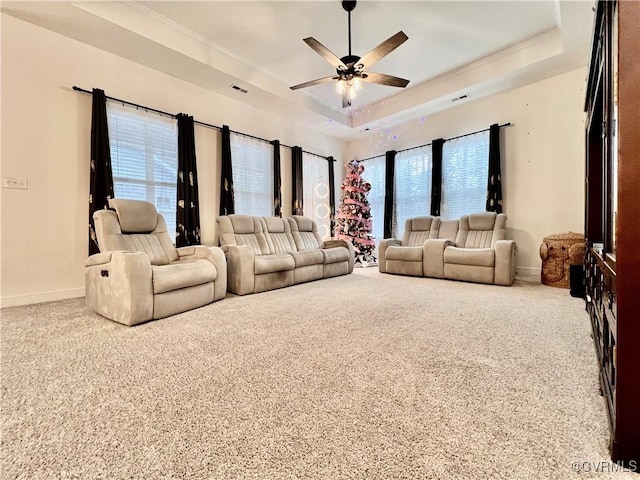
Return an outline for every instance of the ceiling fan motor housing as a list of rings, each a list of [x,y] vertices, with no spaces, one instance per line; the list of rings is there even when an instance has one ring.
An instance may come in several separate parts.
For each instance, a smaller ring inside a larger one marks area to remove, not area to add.
[[[360,59],[362,57],[360,57],[356,55],[346,55],[340,59],[347,67],[352,68],[356,67],[357,63]]]
[[[354,0],[351,1],[345,0],[342,1],[342,6],[345,11],[349,12],[353,11],[356,5],[356,1]]]

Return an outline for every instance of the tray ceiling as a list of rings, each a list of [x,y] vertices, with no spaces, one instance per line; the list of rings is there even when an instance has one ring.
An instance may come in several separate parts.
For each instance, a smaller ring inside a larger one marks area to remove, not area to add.
[[[322,132],[343,139],[355,138],[376,127],[402,122],[587,65],[593,17],[591,1],[359,1],[352,15],[352,53],[362,55],[401,29],[410,39],[373,66],[370,70],[410,79],[409,87],[402,89],[366,83],[352,107],[344,109],[332,83],[291,91],[289,86],[335,73],[334,69],[301,40],[312,35],[339,57],[348,54],[347,15],[338,1],[222,1],[200,2],[179,1],[111,2],[2,2],[2,12],[33,23],[254,106],[297,119]],[[233,89],[232,84],[241,87],[246,93]]]

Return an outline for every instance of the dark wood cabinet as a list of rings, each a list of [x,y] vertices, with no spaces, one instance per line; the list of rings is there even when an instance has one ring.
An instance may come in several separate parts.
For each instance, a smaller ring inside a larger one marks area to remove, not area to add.
[[[587,113],[586,126],[585,237],[587,244],[585,260],[586,307],[591,319],[594,343],[599,366],[601,392],[606,400],[609,415],[611,456],[615,462],[640,461],[640,1],[601,1],[597,2],[585,109]]]

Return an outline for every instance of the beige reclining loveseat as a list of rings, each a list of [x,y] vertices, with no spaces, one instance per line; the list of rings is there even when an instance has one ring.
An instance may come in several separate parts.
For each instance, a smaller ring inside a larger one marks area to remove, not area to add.
[[[513,240],[506,240],[506,215],[492,212],[485,212],[462,216],[459,220],[442,220],[438,217],[425,216],[406,220],[402,242],[395,239],[384,239],[379,242],[378,251],[379,271],[384,273],[439,278],[500,285],[511,285],[515,278],[515,259],[516,245]]]
[[[153,319],[159,319],[205,305],[225,297],[227,290],[226,262],[223,251],[217,247],[195,246],[175,248],[167,231],[166,223],[153,204],[145,201],[122,199],[110,199],[109,206],[115,210],[98,210],[93,216],[100,253],[92,255],[87,259],[85,266],[86,304],[98,313],[112,320],[128,325],[133,325]]]
[[[272,217],[259,217],[237,214],[217,217],[217,224],[219,243],[227,258],[228,290],[233,293],[242,295],[261,292],[319,279],[348,274],[353,271],[354,259],[354,250],[351,244],[342,240],[328,240],[323,242],[318,235],[316,222],[303,216],[293,216],[288,218]]]

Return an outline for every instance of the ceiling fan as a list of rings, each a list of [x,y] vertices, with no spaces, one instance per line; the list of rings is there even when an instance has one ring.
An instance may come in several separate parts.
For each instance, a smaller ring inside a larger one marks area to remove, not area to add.
[[[342,7],[348,14],[348,37],[349,55],[339,58],[318,41],[311,36],[302,40],[332,65],[336,68],[336,74],[289,87],[294,90],[337,80],[336,92],[342,95],[342,104],[343,108],[349,107],[362,85],[362,81],[384,85],[405,88],[410,80],[384,74],[371,72],[364,72],[364,69],[369,67],[397,48],[408,39],[404,32],[400,31],[377,46],[362,57],[352,54],[351,47],[351,13],[358,2],[354,1],[342,1]]]

